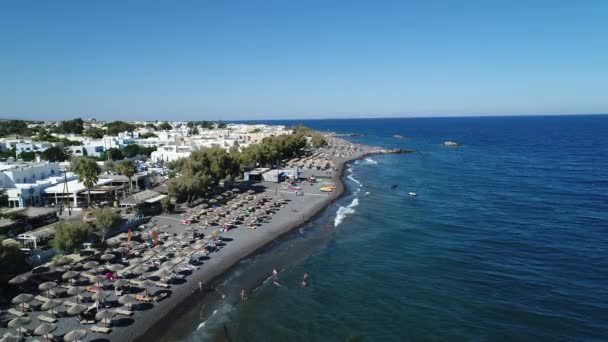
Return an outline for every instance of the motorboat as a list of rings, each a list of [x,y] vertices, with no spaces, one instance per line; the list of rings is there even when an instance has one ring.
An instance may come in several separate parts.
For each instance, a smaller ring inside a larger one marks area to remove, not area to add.
[[[414,192],[409,192],[409,196],[416,196],[418,195]]]

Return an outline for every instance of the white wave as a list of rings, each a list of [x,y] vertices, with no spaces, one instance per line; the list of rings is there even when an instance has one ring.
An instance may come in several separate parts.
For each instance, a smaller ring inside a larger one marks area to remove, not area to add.
[[[353,208],[355,207],[359,204],[359,200],[358,198],[354,198],[353,200],[348,206],[344,207],[340,206],[336,214],[336,217],[334,223],[334,227],[337,227],[344,219],[347,216],[355,213],[357,211]]]
[[[360,164],[360,160],[357,160],[353,163],[357,165]]]
[[[369,195],[371,193],[368,191],[364,193],[366,194],[364,195]]]
[[[364,158],[365,161],[371,164],[377,164],[379,163],[371,158]]]
[[[213,332],[217,329],[230,321],[231,321],[231,315],[234,309],[234,306],[228,304],[224,304],[216,310],[214,310],[212,314],[209,318],[198,325],[197,330],[194,336],[197,340],[211,340],[213,337]]]
[[[348,175],[347,178],[359,185],[361,185],[361,182],[353,177],[352,175]]]

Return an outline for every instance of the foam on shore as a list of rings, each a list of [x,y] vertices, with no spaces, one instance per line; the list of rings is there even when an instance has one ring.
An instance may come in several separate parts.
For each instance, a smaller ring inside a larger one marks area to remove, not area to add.
[[[336,214],[336,217],[334,221],[334,227],[336,227],[343,222],[343,221],[346,216],[354,214],[356,211],[354,208],[359,205],[359,200],[358,198],[354,198],[352,202],[347,206],[344,207],[340,206]]]

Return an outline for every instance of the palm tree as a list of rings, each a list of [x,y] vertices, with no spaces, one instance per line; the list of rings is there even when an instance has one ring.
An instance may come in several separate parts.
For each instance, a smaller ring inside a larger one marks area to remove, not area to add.
[[[120,174],[125,175],[129,180],[129,192],[132,193],[132,177],[137,173],[137,169],[135,165],[132,161],[125,161],[116,166],[116,171]]]
[[[99,166],[96,161],[90,158],[82,157],[84,158],[79,158],[72,161],[72,169],[75,173],[79,175],[80,179],[83,183],[87,190],[87,205],[90,206],[91,202],[90,192],[92,188],[96,185],[98,181],[98,177],[101,172],[101,168]]]

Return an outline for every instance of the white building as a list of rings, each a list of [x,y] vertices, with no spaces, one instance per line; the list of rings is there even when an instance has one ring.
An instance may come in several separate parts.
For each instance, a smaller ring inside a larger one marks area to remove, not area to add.
[[[4,163],[0,164],[0,188],[4,189],[8,198],[9,207],[39,206],[44,205],[44,189],[58,183],[63,181],[58,163]],[[73,174],[70,178],[76,178]]]
[[[196,148],[190,145],[168,145],[164,146],[161,146],[155,151],[151,153],[151,159],[154,161],[163,161],[168,162],[176,160],[181,158],[185,158],[189,157]]]

